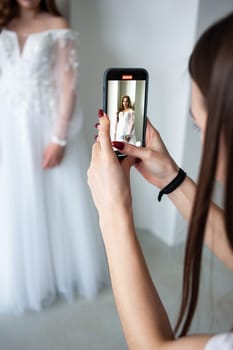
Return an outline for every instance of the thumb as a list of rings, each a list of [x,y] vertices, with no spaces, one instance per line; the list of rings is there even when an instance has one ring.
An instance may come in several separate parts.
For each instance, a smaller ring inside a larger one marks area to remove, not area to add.
[[[134,165],[135,165],[135,158],[130,156],[126,157],[121,161],[121,163],[122,167],[127,175],[129,175],[131,167]]]
[[[114,142],[112,143],[115,148],[119,149],[120,152],[125,154],[134,158],[138,158],[142,160],[143,160],[148,157],[148,153],[149,151],[147,148],[143,147],[138,147],[128,143],[118,142]]]
[[[110,121],[108,116],[104,113],[103,118],[102,116],[99,120],[99,131],[98,135],[101,149],[105,152],[112,152],[112,146],[110,138]]]

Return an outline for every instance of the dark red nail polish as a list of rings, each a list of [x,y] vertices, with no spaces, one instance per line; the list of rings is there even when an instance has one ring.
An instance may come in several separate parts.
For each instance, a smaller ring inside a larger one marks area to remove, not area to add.
[[[99,135],[95,135],[94,140],[95,138],[95,142],[97,140],[98,136]]]
[[[98,114],[99,118],[103,117],[104,113],[102,109],[99,109]]]
[[[125,144],[122,142],[117,141],[113,141],[112,143],[113,147],[114,147],[120,150],[123,150]]]
[[[96,128],[98,128],[98,127],[100,124],[101,123],[97,123],[93,126]]]

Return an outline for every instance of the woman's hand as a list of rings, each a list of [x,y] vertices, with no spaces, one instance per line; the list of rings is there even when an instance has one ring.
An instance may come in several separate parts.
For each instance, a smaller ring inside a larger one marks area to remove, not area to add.
[[[63,159],[65,152],[65,147],[53,143],[49,143],[44,152],[43,157],[43,161],[42,165],[43,169],[46,169],[54,167],[59,165]]]
[[[93,146],[92,151],[92,157],[89,169],[88,170],[88,184],[91,190],[94,202],[100,215],[100,221],[109,220],[113,221],[115,216],[119,222],[120,215],[128,214],[131,210],[131,196],[129,175],[131,166],[134,162],[134,158],[130,157],[127,157],[120,162],[112,148],[110,137],[110,122],[108,117],[105,113],[99,120],[98,131],[99,131],[97,141]]]
[[[157,130],[154,128],[149,120],[147,120],[146,137],[146,147],[142,147],[140,148],[127,143],[124,144],[121,152],[130,156],[137,158],[135,166],[145,179],[156,186],[161,189],[166,186],[169,182],[173,180],[177,174],[179,169],[175,162],[168,152]],[[118,147],[114,145],[114,147]]]

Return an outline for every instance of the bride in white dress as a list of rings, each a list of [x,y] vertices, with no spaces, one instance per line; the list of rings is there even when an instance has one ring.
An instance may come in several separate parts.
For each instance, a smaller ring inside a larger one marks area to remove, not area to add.
[[[61,296],[71,303],[76,295],[92,298],[108,281],[108,276],[103,245],[98,229],[98,222],[86,182],[86,171],[89,159],[81,129],[81,113],[76,105],[77,87],[77,33],[68,28],[67,23],[59,14],[53,1],[39,0],[5,1],[5,7],[0,8],[0,25],[2,29],[0,35],[0,312],[22,312],[29,309],[39,310],[54,301],[57,296]]]
[[[126,95],[122,97],[121,102],[120,110],[117,113],[115,124],[115,130],[113,140],[118,141],[122,141],[130,143],[135,145],[136,144],[135,123],[135,111],[132,109],[130,97]]]

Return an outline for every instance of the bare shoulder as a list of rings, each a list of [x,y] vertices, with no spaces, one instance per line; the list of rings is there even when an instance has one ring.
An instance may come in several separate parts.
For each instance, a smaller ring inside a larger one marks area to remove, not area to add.
[[[55,16],[50,14],[44,14],[44,20],[45,25],[49,27],[51,29],[65,29],[70,28],[70,26],[68,22],[65,18],[59,16]]]
[[[70,26],[67,20],[62,17],[59,17],[53,16],[50,21],[51,30],[52,29],[65,29],[70,28]]]

